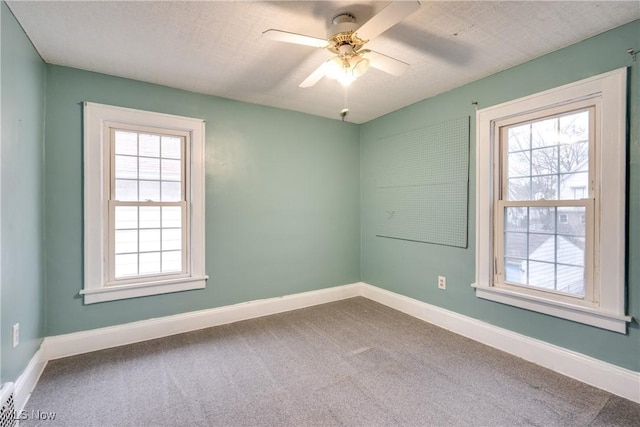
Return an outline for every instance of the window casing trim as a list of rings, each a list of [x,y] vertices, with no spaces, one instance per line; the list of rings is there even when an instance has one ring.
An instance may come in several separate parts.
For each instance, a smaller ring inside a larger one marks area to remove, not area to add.
[[[476,290],[477,297],[491,300],[623,333],[631,317],[625,315],[625,237],[626,135],[626,99],[627,71],[625,67],[616,70],[516,100],[479,110],[476,115],[476,280],[472,285]],[[496,216],[494,203],[495,181],[494,173],[496,150],[496,122],[593,98],[599,98],[602,125],[597,130],[600,141],[597,164],[599,179],[595,186],[606,191],[599,191],[600,205],[595,214],[599,227],[594,238],[599,246],[599,257],[594,266],[594,290],[599,301],[597,307],[577,306],[573,304],[494,286],[494,255],[493,226]]]
[[[204,288],[208,277],[205,273],[205,229],[204,206],[205,200],[204,146],[205,124],[204,120],[166,114],[86,102],[83,104],[84,122],[84,286],[80,292],[86,304],[187,290]],[[109,164],[108,127],[114,124],[120,127],[134,126],[138,128],[164,129],[186,133],[191,141],[188,148],[190,174],[189,203],[189,245],[190,263],[187,275],[155,276],[139,283],[125,282],[117,285],[110,281],[107,267],[109,230],[108,217],[110,183],[105,178],[105,169]]]

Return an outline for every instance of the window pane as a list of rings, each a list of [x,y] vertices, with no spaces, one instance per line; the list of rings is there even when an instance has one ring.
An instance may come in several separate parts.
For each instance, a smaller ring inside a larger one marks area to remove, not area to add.
[[[115,131],[115,154],[131,155],[136,156],[138,152],[137,141],[137,133],[133,132],[121,131]]]
[[[116,179],[116,184],[115,199],[121,201],[138,201],[138,182],[134,180],[128,180]]]
[[[530,233],[528,243],[528,257],[530,260],[543,261],[554,263],[556,258],[556,236],[547,234]]]
[[[530,178],[510,178],[507,183],[507,190],[504,196],[508,200],[522,201],[523,200],[532,200],[532,195],[531,191],[532,183]]]
[[[569,236],[584,237],[586,232],[586,226],[584,219],[586,216],[586,210],[582,205],[577,207],[558,207],[558,218],[562,215],[566,218],[566,222],[562,223],[559,220],[558,227],[558,234],[565,234]]]
[[[560,172],[563,173],[578,171],[588,171],[588,152],[589,146],[588,141],[581,141],[568,144],[560,145],[559,152]]]
[[[115,255],[115,277],[118,278],[137,275],[138,273],[138,254],[127,254],[125,255]]]
[[[507,142],[508,152],[512,152],[526,150],[530,150],[530,127],[529,123],[524,125],[519,125],[508,128],[508,138]]]
[[[140,192],[139,201],[160,201],[160,181],[140,181],[139,186],[140,184]]]
[[[532,178],[532,190],[533,200],[558,200],[558,187],[559,175],[548,175],[546,176],[536,176]]]
[[[160,160],[156,158],[139,157],[140,170],[140,174],[139,179],[148,180],[160,180]]]
[[[147,157],[156,157],[156,158],[160,156],[160,138],[158,135],[140,134],[139,137],[139,155]]]
[[[529,210],[529,231],[544,232],[550,233],[555,231],[556,225],[556,207],[531,207]]]
[[[162,228],[180,228],[182,221],[182,208],[177,206],[175,207],[162,207]]]
[[[162,180],[167,181],[181,181],[181,160],[172,160],[162,159]]]
[[[163,136],[162,139],[161,152],[161,156],[164,158],[181,159],[181,142],[182,138],[176,137]]]
[[[505,238],[504,257],[511,258],[526,259],[528,255],[527,250],[528,233],[521,233],[507,232],[505,234]]]
[[[166,251],[167,250],[181,250],[182,230],[180,229],[163,229],[162,234],[162,250]]]
[[[182,262],[181,251],[168,251],[162,253],[162,271],[165,273],[174,272],[178,272],[182,271]]]
[[[588,172],[577,172],[575,173],[565,174],[561,175],[561,180],[562,184],[560,193],[560,199],[567,200],[587,198],[588,195],[586,190],[588,186]]]
[[[585,255],[584,252],[585,248],[584,243],[585,243],[583,238],[576,238],[571,236],[557,235],[557,261],[560,263],[576,266],[584,266]]]
[[[129,253],[133,253],[138,251],[138,234],[137,230],[116,230],[115,235],[115,254]]]
[[[540,175],[553,175],[557,172],[558,160],[558,151],[557,147],[553,147],[549,148],[544,148],[536,149],[531,151],[532,174],[533,176]]]
[[[572,144],[589,141],[589,111],[581,111],[562,116],[559,118],[560,124],[559,126],[561,135],[561,144]]]
[[[521,231],[528,229],[528,208],[524,207],[506,207],[505,210],[505,226],[506,230]]]
[[[520,152],[510,153],[507,158],[509,171],[508,174],[509,177],[524,177],[531,176],[531,169],[530,152],[528,151],[526,152]]]
[[[531,123],[531,128],[532,148],[538,148],[558,145],[559,139],[559,134],[557,130],[558,122],[558,118],[549,118],[551,119],[546,119],[535,121]]]
[[[162,190],[162,194],[161,201],[178,201],[182,200],[181,189],[181,183],[177,182],[165,182],[163,181],[161,186]]]
[[[558,265],[557,276],[558,274],[558,291],[567,293],[576,296],[584,296],[584,292],[585,288],[584,283],[584,269],[581,267]]]
[[[161,273],[160,262],[160,252],[152,252],[150,253],[142,253],[139,255],[140,259],[140,274],[146,274]]]
[[[154,206],[152,207],[140,207],[140,228],[160,228],[160,207]]]
[[[118,179],[138,179],[138,172],[137,157],[129,156],[115,155],[115,177]]]
[[[140,252],[145,252],[158,251],[161,249],[160,244],[160,229],[146,229],[144,230],[140,230]]]
[[[138,225],[138,208],[134,206],[115,206],[115,229],[137,229]]]
[[[526,261],[518,259],[505,258],[505,280],[512,283],[522,284],[526,283],[526,277],[525,273]]]
[[[527,274],[528,280],[528,285],[551,290],[555,290],[555,265],[551,263],[545,263],[541,262],[529,261]]]

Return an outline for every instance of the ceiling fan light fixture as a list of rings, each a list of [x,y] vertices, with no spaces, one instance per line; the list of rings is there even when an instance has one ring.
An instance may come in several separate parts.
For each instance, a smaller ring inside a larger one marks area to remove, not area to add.
[[[336,56],[330,60],[326,63],[325,74],[326,76],[339,82],[344,86],[350,85],[356,78],[353,74],[350,64],[349,59]]]
[[[335,57],[326,62],[325,69],[325,75],[330,78],[336,80],[344,86],[348,86],[359,77],[363,75],[369,68],[369,60],[358,53],[353,55],[344,57],[338,56]]]
[[[360,55],[355,55],[349,59],[351,71],[354,77],[357,78],[361,76],[369,69],[370,63],[369,59],[365,58]]]

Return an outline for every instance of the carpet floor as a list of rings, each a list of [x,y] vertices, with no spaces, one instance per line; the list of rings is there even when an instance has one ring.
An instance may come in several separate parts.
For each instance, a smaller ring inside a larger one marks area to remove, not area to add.
[[[640,405],[419,320],[364,298],[358,297],[336,302],[52,361],[47,366],[22,415],[22,426],[424,426],[640,426]]]

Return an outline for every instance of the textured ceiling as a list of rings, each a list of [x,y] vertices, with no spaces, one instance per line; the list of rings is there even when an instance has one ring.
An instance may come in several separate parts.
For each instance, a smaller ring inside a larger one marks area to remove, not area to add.
[[[235,2],[208,1],[188,2],[118,2],[112,1],[28,2],[8,0],[8,4],[45,62],[144,81],[232,99],[304,112],[337,119],[345,101],[345,90],[335,81],[324,78],[314,87],[303,89],[297,86],[331,54],[321,49],[276,42],[263,38],[261,32],[273,28],[325,38],[330,20],[340,12],[351,12],[361,24],[381,10],[388,2],[287,1]],[[347,100],[350,111],[347,121],[362,123],[403,107],[556,50],[636,19],[640,19],[640,1],[623,2],[603,1],[533,2],[423,1],[419,10],[366,45],[371,49],[412,64],[406,75],[395,77],[372,68],[348,88]],[[622,51],[633,46],[619,46]]]

